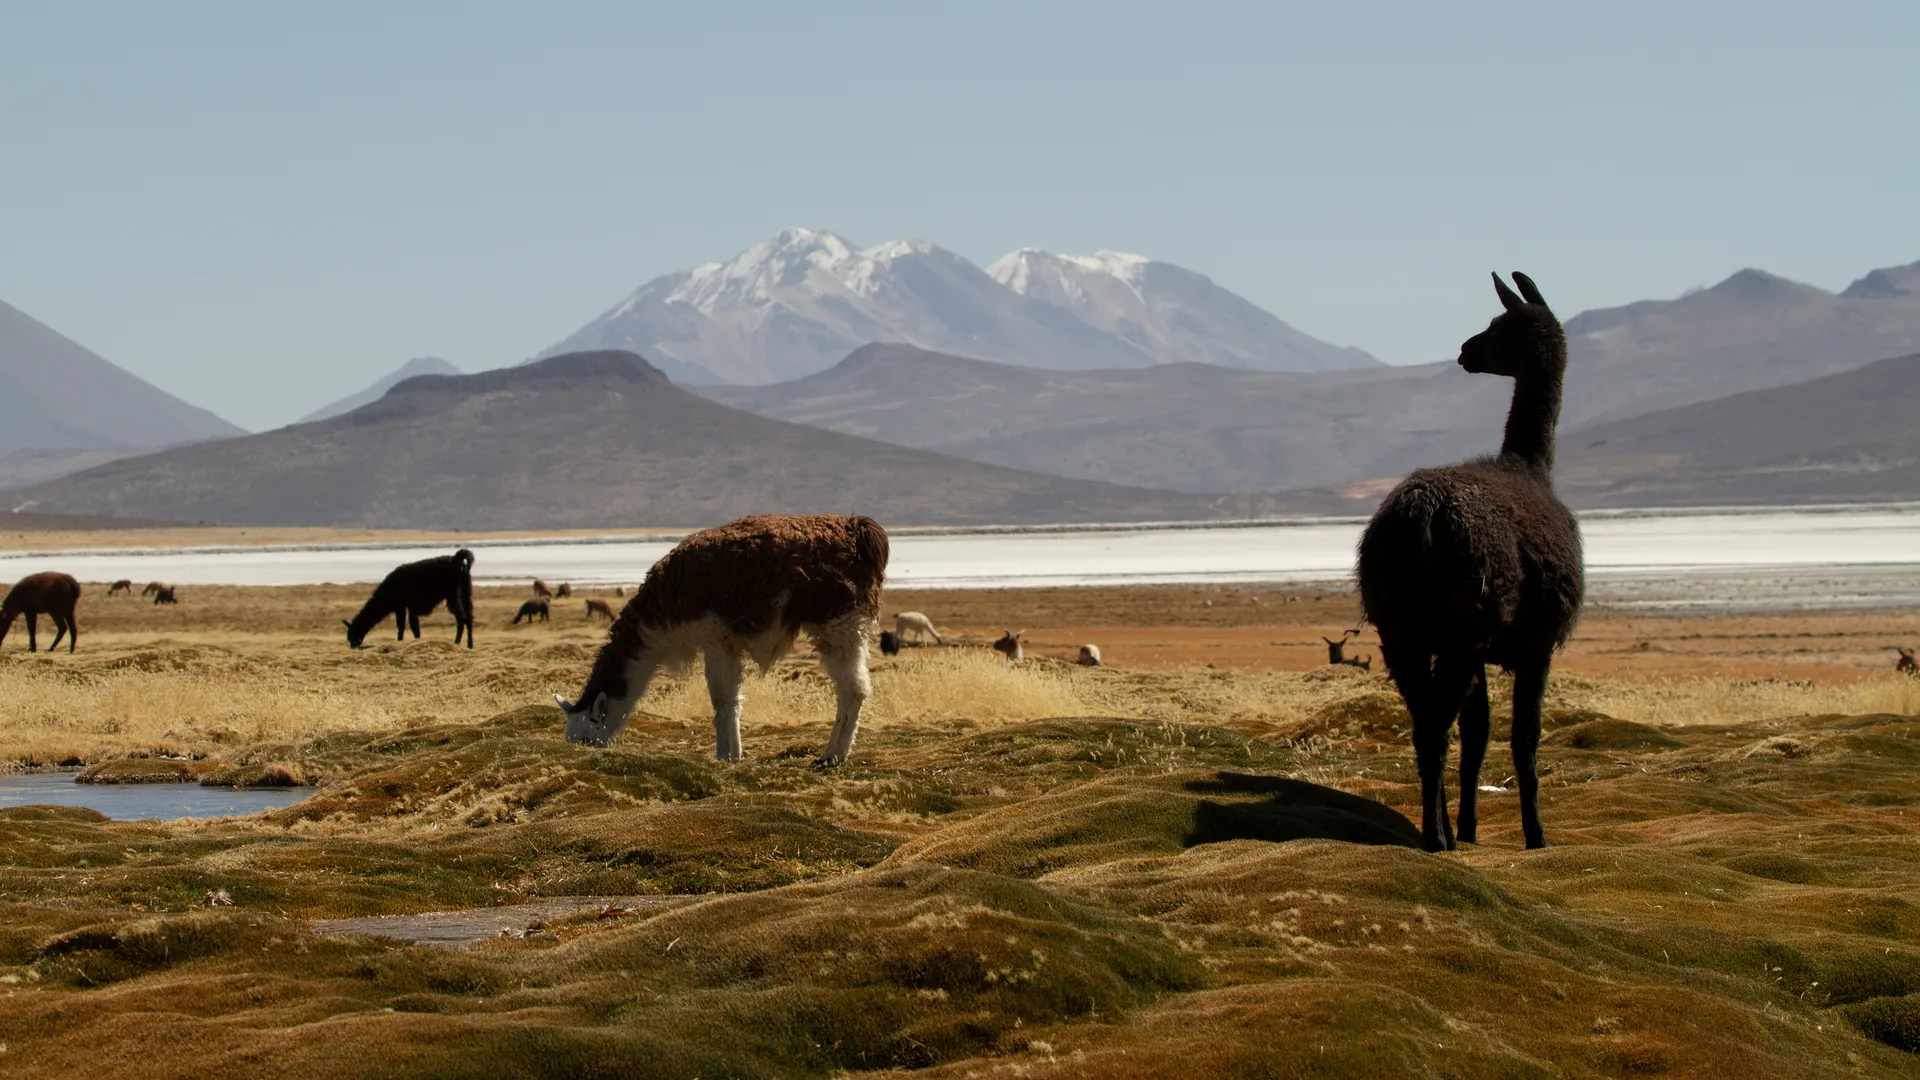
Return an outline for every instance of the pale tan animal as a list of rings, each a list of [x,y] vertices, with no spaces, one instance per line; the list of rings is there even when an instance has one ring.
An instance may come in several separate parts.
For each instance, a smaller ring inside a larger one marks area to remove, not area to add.
[[[919,640],[921,635],[931,635],[937,644],[944,644],[943,639],[927,616],[918,612],[910,611],[895,614],[895,635],[904,643],[912,633],[915,641]]]

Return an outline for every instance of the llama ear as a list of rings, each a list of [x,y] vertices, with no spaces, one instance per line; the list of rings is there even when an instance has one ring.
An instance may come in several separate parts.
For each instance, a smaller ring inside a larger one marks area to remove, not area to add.
[[[1496,271],[1492,276],[1495,285],[1496,291],[1507,311],[1518,311],[1523,305],[1524,301],[1511,290]]]
[[[570,714],[577,710],[565,699],[556,693],[553,697],[554,702],[566,713]]]
[[[342,623],[344,627],[345,626],[350,630],[352,627],[351,621],[342,619]]]
[[[609,698],[605,692],[601,692],[593,702],[591,713],[596,722],[605,723],[609,718]]]
[[[1521,296],[1530,303],[1542,306],[1547,306],[1546,302],[1534,282],[1525,273],[1514,271],[1512,276],[1519,289]]]

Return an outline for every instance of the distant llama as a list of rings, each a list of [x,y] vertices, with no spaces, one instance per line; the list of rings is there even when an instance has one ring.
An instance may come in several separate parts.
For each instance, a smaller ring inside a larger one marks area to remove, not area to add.
[[[109,587],[107,594],[110,597],[123,592],[132,595],[132,581],[129,579],[121,579],[112,583]]]
[[[1344,632],[1342,639],[1337,640],[1321,637],[1328,647],[1328,664],[1333,665],[1345,664],[1349,661],[1345,655],[1345,645],[1359,632],[1353,629],[1349,629]]]
[[[140,594],[142,598],[153,595],[166,587],[165,583],[157,581],[150,581],[143,589]]]
[[[587,598],[585,602],[586,607],[585,616],[589,622],[597,614],[605,617],[611,625],[617,617],[610,604],[605,600],[594,598]]]
[[[550,622],[550,605],[548,600],[541,598],[536,598],[523,602],[513,620],[513,624],[517,625],[524,619],[530,623],[536,620],[543,622]]]
[[[896,656],[900,654],[902,648],[902,644],[898,634],[893,631],[882,631],[879,637],[879,646],[883,655],[890,656]]]
[[[1517,295],[1495,275],[1496,290],[1505,310],[1483,332],[1463,344],[1458,362],[1468,372],[1502,375],[1516,381],[1500,453],[1455,466],[1414,471],[1387,496],[1369,523],[1359,544],[1358,573],[1363,611],[1379,632],[1381,656],[1409,708],[1422,791],[1424,846],[1431,851],[1452,849],[1457,839],[1447,820],[1444,769],[1451,727],[1458,713],[1462,736],[1458,841],[1477,840],[1477,782],[1491,732],[1485,664],[1498,664],[1515,675],[1511,745],[1526,847],[1546,846],[1539,812],[1536,761],[1543,698],[1553,655],[1570,637],[1584,597],[1583,558],[1577,521],[1553,491],[1551,471],[1567,354],[1564,331],[1532,280],[1516,272]]]
[[[452,554],[401,565],[389,573],[356,616],[346,623],[349,646],[360,649],[369,630],[390,615],[395,619],[398,640],[404,641],[409,627],[417,641],[420,636],[419,618],[432,613],[444,601],[456,622],[456,645],[464,638],[468,647],[472,649],[474,620],[471,576],[474,554],[464,547]]]
[[[1081,666],[1102,666],[1103,661],[1099,646],[1091,644],[1083,644],[1079,649],[1075,663]]]
[[[562,582],[554,591],[554,599],[565,599],[572,597],[572,590],[570,584]]]
[[[851,754],[862,708],[870,693],[866,638],[879,612],[889,547],[886,531],[868,517],[759,515],[691,534],[654,565],[611,629],[575,704],[555,698],[566,714],[567,741],[605,747],[627,724],[630,713],[660,670],[682,670],[703,653],[710,698],[715,709],[716,757],[731,762],[742,758],[740,726],[745,657],[751,657],[763,673],[791,650],[800,631],[806,632],[837,692],[836,720],[816,767],[838,766]]]
[[[532,583],[532,589],[537,597],[546,598],[552,598],[553,594],[552,590],[541,580],[536,578]]]
[[[992,648],[1006,656],[1009,661],[1016,661],[1024,658],[1023,637],[1027,631],[1023,629],[1017,632],[1004,628],[1003,636],[992,643]]]
[[[943,639],[927,616],[918,612],[909,611],[895,614],[895,633],[904,645],[912,634],[912,640],[919,641],[923,635],[931,635],[937,644],[944,644]]]
[[[178,603],[176,591],[176,587],[171,585],[159,585],[153,594],[153,604],[157,606],[162,604],[173,605]]]
[[[1920,660],[1917,660],[1914,650],[1903,646],[1890,646],[1900,653],[1895,666],[1896,671],[1911,677],[1920,677]]]
[[[37,623],[39,614],[48,614],[56,629],[56,636],[48,648],[55,652],[63,637],[67,640],[70,654],[76,649],[77,641],[76,605],[81,595],[80,585],[72,576],[57,572],[41,572],[25,577],[15,584],[0,603],[0,644],[18,616],[25,615],[30,652],[37,652]]]

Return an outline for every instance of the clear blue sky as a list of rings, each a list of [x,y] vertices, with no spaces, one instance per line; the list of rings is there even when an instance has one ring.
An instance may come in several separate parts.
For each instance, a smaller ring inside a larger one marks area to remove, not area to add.
[[[1511,4],[745,3],[29,3],[5,2],[0,62],[0,297],[143,377],[252,429],[276,425],[424,353],[476,370],[516,362],[563,337],[648,278],[728,255],[791,224],[830,228],[862,243],[925,236],[982,263],[1018,246],[1145,253],[1199,270],[1310,333],[1402,363],[1445,358],[1492,313],[1488,269],[1527,269],[1562,313],[1679,293],[1751,265],[1833,289],[1873,267],[1920,260],[1920,3]]]

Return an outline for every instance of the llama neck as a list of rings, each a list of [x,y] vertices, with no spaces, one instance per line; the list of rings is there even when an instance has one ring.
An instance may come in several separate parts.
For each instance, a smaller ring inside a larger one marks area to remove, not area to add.
[[[1554,462],[1555,434],[1562,396],[1562,369],[1550,368],[1544,371],[1528,372],[1517,378],[1506,424],[1501,456],[1518,459],[1539,470],[1550,471]]]

